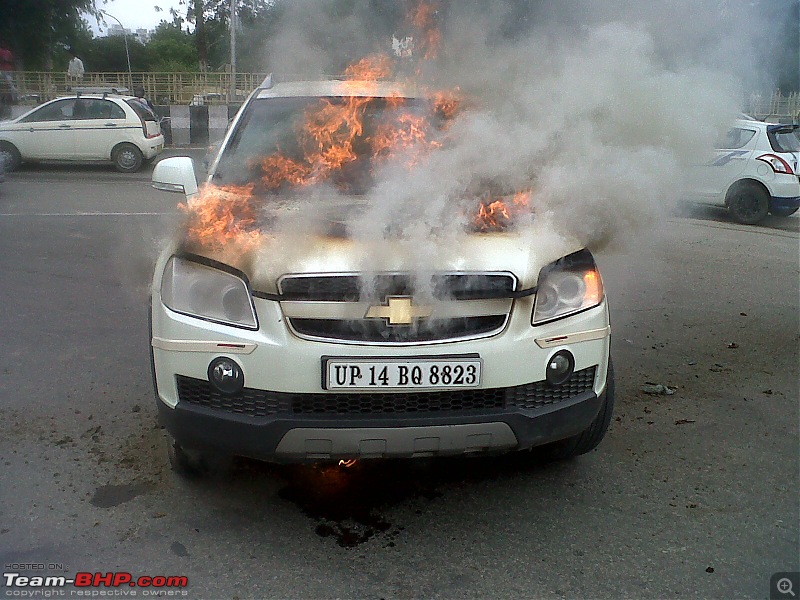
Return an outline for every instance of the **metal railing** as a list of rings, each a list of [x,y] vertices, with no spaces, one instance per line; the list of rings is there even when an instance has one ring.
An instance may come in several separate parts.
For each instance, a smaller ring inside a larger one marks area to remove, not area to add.
[[[763,96],[755,94],[748,99],[746,112],[757,119],[778,120],[785,122],[800,122],[800,93],[795,92],[787,95],[782,95],[778,90],[770,96]]]
[[[74,87],[93,88],[112,88],[121,92],[130,91],[140,85],[144,88],[146,97],[156,104],[223,104],[240,102],[265,79],[266,73],[236,73],[236,97],[231,97],[231,73],[219,72],[140,72],[130,75],[126,72],[87,72],[80,80],[72,79],[64,72],[48,72],[18,71],[11,74],[19,95],[20,103],[33,105],[69,93]],[[755,117],[763,119],[768,118],[789,121],[800,121],[800,93],[795,92],[785,96],[778,91],[769,96],[753,95],[743,101],[744,111]],[[282,75],[281,80],[297,79],[297,75]]]
[[[146,97],[156,104],[222,104],[241,101],[264,80],[266,73],[236,73],[236,98],[231,97],[231,77],[229,73],[204,72],[144,72],[129,74],[125,72],[87,72],[81,79],[71,78],[65,73],[52,72],[18,71],[11,73],[18,95],[19,103],[33,105],[69,93],[75,88],[101,88],[117,90],[121,93],[129,92],[140,85],[144,88]]]

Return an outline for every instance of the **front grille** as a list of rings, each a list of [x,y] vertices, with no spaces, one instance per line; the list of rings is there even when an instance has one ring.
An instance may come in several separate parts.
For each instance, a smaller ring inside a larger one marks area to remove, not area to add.
[[[369,275],[292,275],[284,277],[279,281],[279,290],[282,300],[296,302],[368,302],[373,305],[385,304],[388,298],[394,296],[433,298],[440,301],[454,301],[509,298],[516,288],[516,280],[511,274],[495,273],[438,273],[423,281],[404,273],[380,273]],[[450,319],[421,319],[410,325],[392,325],[381,319],[359,319],[349,320],[297,317],[286,319],[295,334],[303,337],[353,343],[423,343],[441,340],[455,340],[495,334],[501,332],[508,318],[507,307],[498,310],[498,314],[474,316],[468,314]]]
[[[507,388],[499,388],[432,392],[356,393],[342,394],[336,393],[295,394],[252,389],[246,388],[237,395],[224,395],[216,391],[208,381],[181,376],[176,377],[180,402],[233,413],[257,417],[303,415],[346,415],[353,418],[386,414],[427,414],[460,413],[497,409],[535,409],[565,401],[593,389],[596,367],[591,367],[574,373],[569,382],[556,388],[543,381]]]
[[[179,401],[186,403],[227,412],[260,417],[272,416],[277,414],[290,412],[290,404],[287,395],[246,388],[239,393],[234,395],[223,394],[216,390],[208,381],[181,376],[176,376]]]
[[[343,415],[409,413],[429,413],[456,412],[504,408],[505,404],[505,389],[480,389],[472,390],[437,392],[379,393],[347,394],[311,394],[302,396],[293,401],[293,413],[298,414],[336,414]]]
[[[294,301],[329,301],[352,302],[361,300],[370,301],[382,301],[388,296],[412,296],[419,288],[440,300],[459,300],[506,297],[515,290],[516,282],[513,276],[505,274],[487,273],[437,274],[432,276],[429,282],[420,282],[406,274],[385,273],[372,275],[332,275],[292,276],[284,277],[279,283],[279,289],[282,299]]]
[[[348,341],[381,342],[391,343],[420,342],[467,337],[491,333],[502,328],[505,323],[506,315],[472,317],[443,320],[424,320],[412,326],[388,326],[381,320],[365,320],[343,321],[320,319],[307,319],[293,318],[289,319],[291,325],[298,334],[313,337]]]
[[[596,367],[592,366],[574,373],[568,382],[559,386],[552,386],[545,381],[536,382],[531,384],[509,388],[508,406],[526,409],[534,409],[564,401],[592,389],[594,384]]]

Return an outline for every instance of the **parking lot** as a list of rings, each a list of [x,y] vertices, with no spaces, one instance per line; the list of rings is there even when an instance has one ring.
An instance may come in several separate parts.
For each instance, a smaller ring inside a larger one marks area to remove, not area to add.
[[[125,176],[106,166],[26,166],[0,183],[0,358],[0,413],[4,434],[0,440],[0,557],[5,565],[46,565],[14,571],[40,575],[98,571],[188,577],[188,598],[441,597],[768,597],[772,573],[800,570],[798,422],[800,218],[769,219],[759,226],[735,225],[722,210],[694,207],[648,225],[596,254],[611,304],[612,352],[617,378],[617,406],[608,435],[596,451],[568,463],[527,464],[513,456],[431,461],[359,463],[356,467],[281,467],[242,461],[230,474],[194,482],[178,478],[168,470],[163,434],[157,423],[148,352],[148,288],[153,260],[179,217],[175,195],[158,193],[149,186],[149,170]]]

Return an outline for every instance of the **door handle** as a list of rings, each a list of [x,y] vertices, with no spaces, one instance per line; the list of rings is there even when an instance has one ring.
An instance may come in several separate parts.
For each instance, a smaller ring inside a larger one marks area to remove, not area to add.
[[[107,123],[106,122],[105,127],[117,127],[117,124],[115,123]]]
[[[59,127],[60,128],[64,129],[71,128],[71,125],[67,124],[60,124]]]

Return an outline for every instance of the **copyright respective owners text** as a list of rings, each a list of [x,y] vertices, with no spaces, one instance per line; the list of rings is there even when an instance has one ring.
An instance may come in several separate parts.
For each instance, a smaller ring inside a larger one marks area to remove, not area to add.
[[[125,571],[112,571],[108,572],[81,570],[73,570],[60,563],[48,562],[31,562],[29,563],[9,563],[4,565],[0,598],[56,598],[60,597],[115,598],[131,597],[182,598],[189,597],[187,575],[148,574],[135,574]]]
[[[772,575],[770,579],[770,583],[769,596],[770,600],[798,600],[798,594],[800,594],[799,586],[800,588],[800,572],[795,571],[793,572],[778,572]]]

